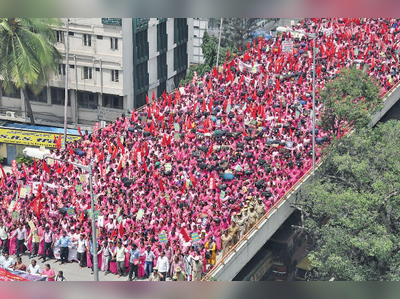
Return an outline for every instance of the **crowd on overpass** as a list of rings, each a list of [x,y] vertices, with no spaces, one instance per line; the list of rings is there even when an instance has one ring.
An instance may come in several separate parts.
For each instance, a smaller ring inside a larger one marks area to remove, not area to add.
[[[217,252],[223,257],[259,219],[276,204],[282,197],[312,166],[312,38],[287,32],[267,40],[260,38],[239,51],[238,57],[228,57],[223,66],[195,79],[192,83],[157,99],[153,96],[144,108],[121,117],[103,128],[96,127],[91,134],[83,133],[81,139],[67,145],[66,149],[53,149],[50,156],[64,161],[38,161],[30,166],[24,166],[1,178],[1,219],[6,230],[0,227],[3,251],[19,255],[29,250],[32,257],[41,256],[44,262],[48,257],[60,259],[61,263],[77,261],[81,267],[92,267],[93,253],[98,255],[100,269],[122,276],[127,274],[129,280],[144,277],[154,280],[165,280],[166,276],[179,280],[197,280],[217,262]],[[306,19],[293,29],[317,33],[316,100],[315,112],[318,120],[323,108],[323,101],[318,94],[326,82],[334,78],[341,68],[357,64],[379,80],[382,87],[382,95],[398,81],[399,24],[397,19]],[[87,166],[92,158],[94,165],[93,187],[95,196],[94,211],[98,211],[97,230],[98,252],[94,253],[91,239],[90,192],[87,174],[68,162],[74,161]],[[329,136],[316,128],[317,158],[325,143],[329,143]],[[282,51],[282,41],[291,39],[294,43],[294,53]],[[32,190],[20,198],[22,188]]]

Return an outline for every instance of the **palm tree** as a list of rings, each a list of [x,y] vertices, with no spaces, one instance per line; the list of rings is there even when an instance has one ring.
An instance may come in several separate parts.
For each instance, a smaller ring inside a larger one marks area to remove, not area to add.
[[[59,21],[54,19],[28,18],[0,18],[0,75],[3,81],[2,83],[3,87],[6,91],[10,91],[15,88],[21,89],[24,95],[26,108],[30,118],[31,124],[34,124],[34,118],[32,109],[27,92],[27,87],[35,94],[39,93],[47,82],[51,74],[56,72],[61,55],[55,47],[55,36],[51,26],[54,25],[59,25]]]

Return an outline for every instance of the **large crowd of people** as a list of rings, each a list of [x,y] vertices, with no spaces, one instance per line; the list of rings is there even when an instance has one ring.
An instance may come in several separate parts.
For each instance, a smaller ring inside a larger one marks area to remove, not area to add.
[[[66,149],[55,149],[51,151],[52,160],[38,161],[19,170],[15,168],[2,179],[0,233],[2,251],[19,256],[29,250],[31,258],[39,257],[44,263],[49,258],[57,258],[61,264],[76,260],[80,267],[93,268],[93,254],[98,256],[100,270],[120,276],[127,275],[129,280],[145,277],[151,280],[201,280],[203,274],[216,264],[217,256],[224,256],[241,238],[312,166],[312,39],[303,34],[288,32],[267,39],[259,38],[239,51],[238,56],[228,57],[223,66],[197,78],[191,83],[157,99],[152,96],[144,108],[124,115],[102,128],[95,127],[92,133],[85,132],[80,140],[68,144]],[[333,79],[341,68],[355,65],[366,70],[380,82],[383,96],[399,79],[399,19],[305,19],[298,25],[292,27],[296,30],[317,34],[316,73],[316,116],[318,120],[323,109],[323,101],[318,94],[326,82]],[[91,218],[88,212],[90,208],[90,188],[87,173],[69,162],[87,165],[93,161],[93,189],[97,214],[97,253],[93,252]],[[330,137],[316,127],[317,156]],[[285,41],[293,41],[293,52],[286,52]],[[21,188],[30,189],[24,198],[19,197]],[[18,218],[11,217],[16,210]]]

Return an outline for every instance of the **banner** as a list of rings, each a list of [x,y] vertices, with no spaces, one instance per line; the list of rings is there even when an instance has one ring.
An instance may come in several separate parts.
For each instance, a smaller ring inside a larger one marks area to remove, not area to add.
[[[253,66],[250,64],[246,64],[240,60],[239,61],[239,69],[242,73],[244,69],[247,69],[245,70],[254,74],[259,72],[260,70],[261,64],[258,64]]]
[[[115,121],[117,117],[118,118],[122,116],[122,114],[126,114],[127,112],[127,110],[109,108],[98,106],[97,108],[97,112],[98,120],[103,121]]]
[[[192,240],[194,243],[198,242],[200,239],[197,232],[195,233],[193,233],[191,234]]]
[[[32,131],[14,129],[10,129],[0,128],[0,143],[22,144],[27,145],[41,147],[46,147],[55,148],[56,146],[54,138],[54,133],[48,133]],[[81,136],[67,135],[67,142],[72,142],[81,138],[79,137]]]
[[[159,237],[159,242],[161,243],[165,243],[167,242],[167,238],[165,233],[160,233],[158,237]]]
[[[138,214],[137,212],[137,217],[135,217],[139,220],[141,220],[143,218],[144,214],[144,210],[143,209],[139,209]]]
[[[293,43],[292,41],[288,42],[284,41],[286,42],[282,42],[282,52],[285,53],[293,53]]]

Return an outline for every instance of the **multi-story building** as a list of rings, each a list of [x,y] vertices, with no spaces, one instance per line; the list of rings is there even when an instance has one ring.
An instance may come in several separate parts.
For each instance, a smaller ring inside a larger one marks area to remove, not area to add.
[[[193,25],[193,32],[194,36],[193,41],[193,59],[192,63],[197,64],[204,63],[204,59],[202,50],[201,46],[204,33],[204,32],[208,30],[208,18],[194,18]]]
[[[140,107],[146,103],[146,94],[150,99],[154,90],[156,97],[161,96],[164,91],[169,92],[178,86],[181,79],[185,77],[189,64],[193,59],[193,19],[187,18],[151,18],[147,19],[135,18],[112,19],[108,18],[70,18],[69,23],[69,32],[67,36],[66,27],[67,19],[62,19],[64,26],[54,29],[57,43],[56,47],[62,53],[63,59],[58,69],[58,73],[49,80],[48,84],[38,96],[29,92],[29,97],[37,124],[62,125],[64,116],[65,86],[66,43],[67,37],[69,44],[68,88],[69,92],[68,109],[68,121],[69,127],[75,127],[79,124],[91,126],[100,120],[111,120],[125,111]],[[3,90],[0,94],[0,119],[5,120],[28,122],[23,94],[19,90],[9,95]],[[14,112],[7,115],[7,111]]]

